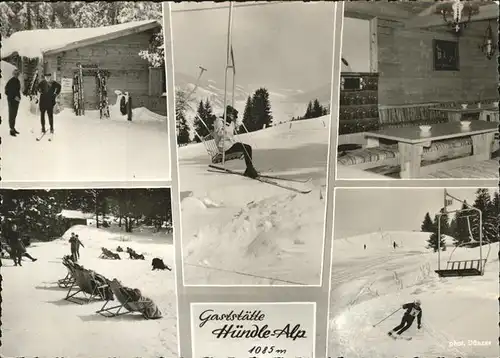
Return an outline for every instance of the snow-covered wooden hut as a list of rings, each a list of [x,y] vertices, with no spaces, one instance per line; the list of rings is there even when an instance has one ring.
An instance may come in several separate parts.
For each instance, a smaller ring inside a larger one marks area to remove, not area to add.
[[[91,213],[84,213],[80,211],[74,210],[63,210],[56,216],[59,216],[64,222],[65,230],[75,225],[86,225],[88,224],[88,220],[92,220],[93,216],[95,215]]]
[[[100,100],[97,77],[97,70],[106,75],[108,102],[111,106],[116,103],[117,97],[115,91],[129,92],[133,98],[132,107],[145,107],[152,111],[166,116],[166,98],[162,96],[165,91],[165,71],[161,68],[152,68],[146,59],[139,55],[140,51],[148,50],[154,35],[161,30],[161,25],[156,19],[95,28],[41,29],[15,32],[11,37],[2,40],[2,59],[16,66],[22,73],[24,92],[29,88],[36,71],[41,75],[48,72],[62,85],[61,104],[64,108],[74,108],[74,97],[73,79],[81,63],[84,108],[88,110],[98,109]]]

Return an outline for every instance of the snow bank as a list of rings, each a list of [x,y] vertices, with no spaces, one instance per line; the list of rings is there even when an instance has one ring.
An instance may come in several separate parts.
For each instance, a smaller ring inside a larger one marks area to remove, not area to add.
[[[102,36],[150,24],[157,23],[159,27],[161,25],[155,20],[145,20],[132,22],[116,25],[92,28],[49,29],[44,29],[21,31],[14,33],[8,38],[2,40],[2,54],[3,58],[7,57],[17,52],[21,56],[32,58],[41,58],[44,52],[59,49],[76,42],[83,41]]]
[[[380,232],[348,239],[335,239],[334,244],[330,317],[329,356],[359,357],[432,356],[473,358],[498,356],[497,338],[498,334],[498,320],[493,312],[498,311],[498,258],[496,254],[499,248],[498,243],[492,244],[484,277],[440,278],[434,272],[437,267],[437,254],[425,248],[427,234],[410,232]],[[404,303],[417,299],[421,299],[423,310],[422,330],[418,331],[415,324],[405,334],[414,337],[412,341],[399,340],[394,341],[385,334],[400,322],[402,311],[398,312],[377,326],[373,326],[396,310]],[[453,259],[464,259],[479,258],[479,249],[458,248],[453,254]],[[445,265],[452,250],[451,246],[441,257],[441,262]],[[401,246],[395,250],[386,245],[391,238]],[[485,245],[482,250],[486,254],[489,245]],[[363,243],[367,243],[367,251],[363,250]],[[448,243],[453,239],[448,237]],[[354,251],[362,253],[357,255]]]
[[[193,219],[200,220],[200,216],[204,216],[203,212],[197,207],[188,208],[185,204],[187,197],[183,202],[183,247],[185,264],[209,266],[204,272],[200,272],[197,281],[201,283],[202,277],[210,281],[210,276],[220,274],[219,270],[229,270],[257,276],[256,281],[278,284],[318,284],[320,277],[321,264],[319,258],[322,256],[325,202],[314,194],[304,195],[288,194],[251,202],[245,207],[227,207],[206,209],[204,226],[197,225],[198,229],[193,230]],[[237,278],[229,277],[230,283],[241,284],[244,282],[234,282]]]
[[[2,303],[2,354],[6,356],[31,356],[48,357],[63,356],[81,358],[92,356],[125,356],[177,357],[177,321],[175,287],[175,273],[167,271],[151,271],[151,261],[153,257],[161,257],[168,266],[173,267],[174,252],[169,235],[150,237],[134,233],[130,234],[115,233],[84,226],[76,226],[71,228],[64,234],[62,239],[47,243],[33,243],[27,250],[39,261],[32,263],[25,259],[22,267],[12,267],[12,260],[3,260],[2,273],[3,280]],[[72,231],[78,234],[86,248],[81,248],[81,264],[86,268],[95,270],[110,279],[116,278],[129,287],[140,289],[144,295],[153,299],[163,313],[163,318],[158,320],[144,320],[140,314],[135,314],[112,318],[104,318],[94,312],[102,307],[103,302],[80,305],[65,301],[66,290],[57,287],[56,281],[64,277],[67,271],[61,262],[62,256],[69,254],[70,248],[67,240]],[[146,254],[146,260],[129,260],[127,255],[120,252],[121,260],[109,260],[99,259],[102,245],[114,251],[118,245],[132,247],[136,252]],[[118,241],[120,236],[128,237],[129,241],[123,242]]]

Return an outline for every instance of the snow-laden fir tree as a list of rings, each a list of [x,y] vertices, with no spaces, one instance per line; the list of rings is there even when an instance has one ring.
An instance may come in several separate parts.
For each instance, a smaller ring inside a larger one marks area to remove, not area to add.
[[[424,219],[421,226],[421,232],[433,232],[434,228],[434,224],[430,215],[428,211],[425,215]]]

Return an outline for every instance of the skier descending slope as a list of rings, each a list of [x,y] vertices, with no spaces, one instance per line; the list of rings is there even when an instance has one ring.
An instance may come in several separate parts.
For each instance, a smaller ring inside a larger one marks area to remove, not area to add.
[[[46,134],[45,119],[45,113],[47,113],[49,120],[50,129],[50,133],[53,134],[54,132],[53,113],[54,107],[56,103],[56,98],[59,94],[61,90],[61,85],[55,81],[51,81],[51,74],[46,72],[44,80],[39,83],[38,89],[40,93],[39,107],[41,114],[41,124],[42,134]]]
[[[418,329],[422,328],[421,327],[421,322],[422,314],[421,301],[417,299],[412,303],[403,304],[402,308],[406,310],[402,318],[401,323],[387,334],[395,339],[394,332],[399,336],[404,332],[410,328],[416,317],[417,319]]]
[[[219,117],[214,124],[214,139],[219,151],[229,154],[237,152],[243,152],[246,165],[246,169],[243,175],[254,179],[258,177],[259,175],[253,165],[252,158],[252,147],[247,144],[236,142],[234,138],[235,126],[235,122],[237,117],[238,111],[229,105],[226,108],[226,123],[224,124],[223,116]]]

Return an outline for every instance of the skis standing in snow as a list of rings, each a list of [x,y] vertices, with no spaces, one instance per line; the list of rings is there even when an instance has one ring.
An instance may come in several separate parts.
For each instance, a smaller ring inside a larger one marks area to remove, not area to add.
[[[5,87],[5,93],[7,97],[8,106],[9,114],[9,119],[10,135],[15,137],[19,132],[15,129],[16,119],[21,98],[21,84],[19,78],[20,73],[18,69],[15,69],[12,74],[12,78],[8,80],[8,81]]]
[[[392,335],[396,334],[398,337],[404,332],[410,328],[416,317],[417,319],[418,329],[422,328],[421,327],[422,312],[421,303],[418,299],[413,302],[405,304],[401,307],[406,310],[402,318],[401,323],[388,333],[389,336],[396,338]]]
[[[235,127],[235,122],[237,117],[238,111],[230,106],[226,106],[227,115],[226,116],[226,123],[224,123],[223,116],[219,117],[214,124],[214,138],[216,145],[220,152],[225,152],[225,154],[229,154],[237,152],[241,152],[243,153],[246,165],[246,169],[244,175],[253,179],[258,177],[258,174],[253,165],[252,158],[252,148],[250,145],[235,141],[234,137]]]
[[[53,134],[54,132],[53,113],[54,107],[56,103],[56,97],[60,94],[61,90],[61,85],[55,81],[51,79],[51,73],[46,73],[44,79],[39,83],[38,88],[40,93],[39,106],[41,114],[41,127],[42,133],[46,133],[45,122],[45,113],[47,113],[49,120],[50,129],[50,133]]]

